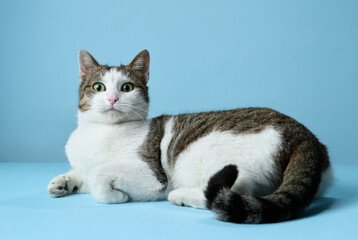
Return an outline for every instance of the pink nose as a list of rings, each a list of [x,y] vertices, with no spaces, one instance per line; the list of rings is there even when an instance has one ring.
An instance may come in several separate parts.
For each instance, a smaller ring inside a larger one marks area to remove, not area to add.
[[[112,97],[108,98],[108,99],[112,106],[113,105],[118,101],[118,98],[116,97]]]

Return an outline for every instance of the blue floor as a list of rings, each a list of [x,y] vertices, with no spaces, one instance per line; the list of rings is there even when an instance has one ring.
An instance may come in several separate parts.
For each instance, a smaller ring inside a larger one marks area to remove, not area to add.
[[[356,239],[358,232],[358,165],[334,165],[337,182],[326,197],[318,199],[307,209],[301,218],[276,224],[248,225],[227,223],[218,221],[210,211],[175,206],[166,201],[162,202],[130,203],[115,205],[107,205],[96,203],[90,195],[79,194],[62,198],[55,199],[48,196],[46,190],[47,184],[54,176],[67,171],[70,166],[66,163],[0,163],[0,240],[14,239],[18,240],[25,239],[87,239],[171,239],[246,239]]]

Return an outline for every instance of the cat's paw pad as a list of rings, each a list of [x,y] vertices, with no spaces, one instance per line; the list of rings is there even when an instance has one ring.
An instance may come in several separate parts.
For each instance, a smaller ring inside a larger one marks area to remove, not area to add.
[[[182,188],[171,191],[168,196],[168,200],[174,204],[174,205],[183,206],[187,206],[197,208],[205,209],[205,199],[203,193],[204,192],[200,189],[199,189]]]
[[[60,175],[51,180],[50,182],[47,189],[50,196],[53,197],[60,197],[64,196],[68,194],[68,185],[67,185],[71,180],[71,178],[65,175]]]

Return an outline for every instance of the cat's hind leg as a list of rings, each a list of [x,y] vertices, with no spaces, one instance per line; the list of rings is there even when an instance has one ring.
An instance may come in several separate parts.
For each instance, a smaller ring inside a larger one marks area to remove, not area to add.
[[[195,208],[204,209],[206,209],[206,200],[204,194],[204,190],[201,188],[179,188],[170,192],[168,196],[168,200],[174,204],[180,206],[187,206]]]
[[[78,176],[74,170],[72,170],[65,174],[62,174],[52,179],[48,185],[47,189],[50,196],[53,197],[61,197],[69,194],[76,193],[83,193],[88,192],[82,181],[79,176]]]

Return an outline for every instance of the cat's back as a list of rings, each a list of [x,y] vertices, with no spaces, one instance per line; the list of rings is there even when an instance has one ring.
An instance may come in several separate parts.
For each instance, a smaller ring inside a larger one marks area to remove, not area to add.
[[[186,130],[190,131],[198,128],[210,130],[214,129],[220,131],[234,131],[238,133],[252,133],[259,132],[270,125],[280,129],[290,127],[296,127],[300,125],[297,121],[290,117],[272,109],[268,108],[257,108],[253,107],[251,108],[242,108],[227,110],[205,112],[186,114],[182,114],[174,116],[175,128],[182,130]]]
[[[239,109],[206,112],[187,114],[183,114],[172,116],[170,123],[173,135],[173,143],[176,142],[176,152],[174,157],[191,143],[214,132],[222,133],[229,132],[234,135],[240,136],[247,135],[253,135],[261,133],[268,129],[272,129],[271,132],[275,132],[282,137],[284,142],[290,145],[297,143],[309,138],[312,140],[317,140],[313,134],[303,125],[291,117],[269,108],[237,108]]]

